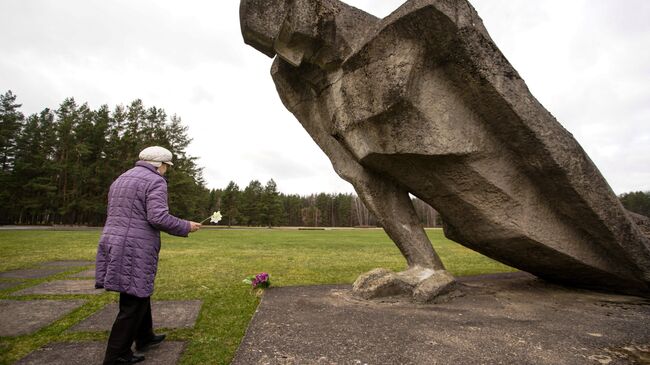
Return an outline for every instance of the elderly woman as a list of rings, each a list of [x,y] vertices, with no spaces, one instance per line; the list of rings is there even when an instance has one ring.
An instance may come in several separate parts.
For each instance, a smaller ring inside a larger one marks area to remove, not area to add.
[[[131,346],[134,341],[139,352],[162,341],[166,335],[156,336],[153,331],[150,298],[153,291],[160,247],[160,230],[172,235],[186,237],[191,232],[197,231],[201,224],[180,219],[168,213],[166,171],[172,164],[172,153],[164,148],[155,146],[144,149],[139,155],[140,161],[136,162],[135,167],[125,172],[114,181],[109,189],[107,220],[100,239],[96,259],[96,287],[120,293],[119,305],[120,309],[111,331],[103,364],[130,364],[143,361],[145,356],[132,353]]]

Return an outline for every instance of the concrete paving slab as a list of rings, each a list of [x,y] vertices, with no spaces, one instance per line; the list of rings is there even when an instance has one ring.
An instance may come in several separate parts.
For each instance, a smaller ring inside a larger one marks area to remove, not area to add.
[[[62,260],[60,261],[56,261],[46,262],[41,265],[41,266],[48,267],[77,267],[93,265],[95,263],[94,261],[82,260]]]
[[[68,268],[60,267],[53,267],[51,268],[37,268],[21,269],[4,272],[0,273],[0,278],[23,279],[35,279],[42,278],[57,274],[68,270]]]
[[[95,276],[95,268],[92,268],[69,276],[69,277],[88,278],[94,278]]]
[[[59,342],[46,345],[34,351],[16,363],[15,365],[40,365],[44,364],[53,365],[78,365],[101,364],[105,353],[106,343],[104,342],[92,341],[94,342],[73,342],[67,343]],[[177,341],[165,341],[159,346],[151,349],[144,354],[146,364],[167,365],[173,365],[177,363],[185,347],[185,343]]]
[[[8,289],[14,287],[23,283],[23,281],[0,281],[0,290]]]
[[[152,315],[154,324],[154,328],[168,328],[172,329],[183,328],[193,328],[197,318],[201,307],[202,301],[152,301]],[[87,332],[110,331],[110,330],[119,310],[117,303],[111,303],[98,312],[94,314],[78,324],[72,327],[69,331],[74,332]]]
[[[56,280],[54,281],[47,282],[12,293],[13,296],[30,295],[39,295],[43,294],[47,295],[76,294],[100,294],[105,291],[95,289],[95,280]]]
[[[17,336],[32,333],[50,324],[84,304],[84,300],[38,300],[26,301],[0,300],[0,336]]]
[[[650,303],[648,299],[564,288],[547,283],[523,273],[462,279],[462,295],[443,303],[425,305],[412,303],[405,299],[374,301],[359,300],[352,296],[350,286],[324,286],[273,288],[266,292],[231,365],[276,364],[556,364],[646,364],[650,354]]]

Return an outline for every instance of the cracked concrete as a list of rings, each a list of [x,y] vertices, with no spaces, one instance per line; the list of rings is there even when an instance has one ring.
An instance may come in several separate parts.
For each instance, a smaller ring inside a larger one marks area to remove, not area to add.
[[[459,278],[462,295],[437,304],[416,304],[400,297],[370,301],[355,299],[348,285],[274,288],[266,291],[233,361],[232,365],[277,364],[408,364],[419,365],[442,364],[598,364],[636,364],[649,357],[650,333],[650,301],[643,298],[567,288],[550,284],[525,273],[511,273]]]

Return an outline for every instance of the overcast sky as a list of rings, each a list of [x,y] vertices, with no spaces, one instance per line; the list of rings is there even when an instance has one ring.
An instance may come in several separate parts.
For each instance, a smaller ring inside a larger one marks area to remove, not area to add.
[[[269,73],[272,60],[242,43],[238,22],[238,1],[86,0],[0,0],[0,91],[13,90],[27,115],[48,107],[55,108],[68,96],[92,106],[126,104],[139,97],[148,106],[162,107],[169,113],[181,116],[193,140],[188,152],[198,158],[209,187],[224,187],[232,179],[244,188],[251,179],[267,180],[274,177],[282,192],[306,194],[313,192],[352,192],[352,187],[335,174],[329,161],[279,100]],[[599,168],[616,193],[650,188],[650,0],[472,0],[497,45],[526,81],[533,94],[575,137]],[[348,3],[380,17],[386,16],[401,4],[401,0],[349,0]]]

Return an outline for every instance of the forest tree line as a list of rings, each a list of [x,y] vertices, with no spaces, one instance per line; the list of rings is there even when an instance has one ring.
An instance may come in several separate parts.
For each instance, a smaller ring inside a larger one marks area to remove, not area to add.
[[[38,113],[24,116],[14,94],[10,90],[0,97],[0,224],[72,224],[101,225],[105,220],[108,188],[115,178],[133,166],[141,150],[148,146],[160,145],[174,152],[174,168],[168,173],[170,210],[181,216],[194,219],[209,212],[209,192],[205,187],[201,170],[195,163],[195,158],[187,155],[186,149],[191,140],[187,134],[187,127],[182,124],[181,118],[175,115],[168,117],[164,110],[156,107],[146,107],[141,100],[136,100],[127,106],[119,105],[112,109],[104,105],[93,111],[86,103],[80,105],[72,98],[65,99],[56,110],[47,108]]]
[[[638,191],[634,192],[630,192],[626,193],[620,195],[619,198],[626,209],[631,211],[645,216],[650,218],[650,191]]]
[[[146,107],[141,100],[135,100],[126,106],[120,105],[110,109],[106,104],[95,110],[70,98],[66,99],[54,110],[47,108],[38,113],[26,116],[20,111],[21,106],[12,91],[0,95],[0,224],[49,224],[102,225],[105,220],[108,188],[115,178],[132,167],[142,149],[153,144],[165,147],[174,152],[174,166],[168,174],[168,185],[170,212],[184,218],[199,221],[220,209],[224,217],[220,225],[334,227],[377,226],[376,220],[356,195],[319,193],[306,196],[279,193],[276,182],[272,179],[264,184],[255,179],[242,189],[233,181],[222,189],[206,189],[202,168],[196,165],[196,158],[188,155],[186,149],[191,141],[180,117],[173,114],[170,118],[162,108]],[[620,195],[621,200],[628,209],[644,215],[650,215],[650,192],[636,192]],[[435,210],[421,200],[413,198],[414,206],[424,226],[428,227],[441,226],[441,218]]]
[[[343,227],[369,227],[378,226],[377,220],[368,210],[359,197],[353,194],[329,194],[323,193],[304,196],[293,194],[289,195],[278,193],[275,181],[270,179],[264,186],[257,180],[253,180],[243,190],[234,182],[230,182],[225,189],[215,189],[210,192],[212,205],[211,209],[220,210],[224,217],[221,225],[269,226]],[[628,210],[650,217],[650,192],[639,191],[622,194],[618,197]],[[413,196],[412,200],[416,213],[424,227],[442,227],[442,218],[437,211],[425,202]]]
[[[200,168],[186,150],[191,140],[179,116],[173,115],[169,117],[162,108],[145,106],[141,100],[136,100],[125,106],[119,105],[111,109],[106,104],[93,111],[86,103],[80,104],[72,98],[67,98],[54,110],[48,108],[25,117],[14,93],[8,91],[0,96],[0,224],[39,224],[102,225],[106,217],[107,194],[111,183],[119,175],[132,167],[142,149],[152,145],[160,145],[174,152],[174,166],[168,173],[168,185],[170,212],[184,218],[199,221],[218,210],[222,211],[225,225],[270,226],[376,226],[376,221],[357,197],[352,194],[317,194],[306,196],[280,194],[273,179],[263,185],[255,179],[242,190],[233,181],[223,189],[207,189]],[[436,224],[436,216],[431,208],[420,203],[424,223]]]
[[[220,210],[223,216],[222,225],[265,226],[345,227],[374,227],[379,226],[377,220],[368,210],[359,197],[353,194],[332,194],[322,193],[305,196],[278,193],[276,182],[272,179],[263,185],[257,180],[253,180],[243,189],[231,181],[225,189],[216,189],[211,191],[211,200],[214,204],[212,209]],[[434,227],[442,224],[438,213],[427,204],[415,197],[413,201],[417,214],[425,227]]]

